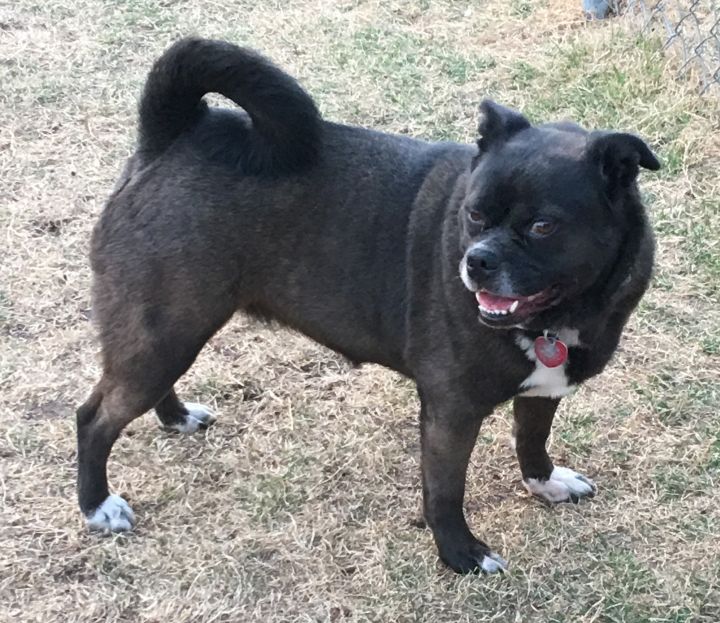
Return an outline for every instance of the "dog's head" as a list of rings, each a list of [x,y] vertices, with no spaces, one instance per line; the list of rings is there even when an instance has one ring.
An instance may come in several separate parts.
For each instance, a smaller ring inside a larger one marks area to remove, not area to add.
[[[459,215],[463,258],[460,265],[461,278],[467,288],[476,294],[481,322],[492,327],[547,328],[544,321],[607,279],[639,215],[627,212],[642,210],[637,194],[636,179],[640,167],[657,171],[659,162],[644,142],[633,135],[613,132],[588,132],[570,122],[533,126],[524,116],[486,100],[481,106],[479,151],[473,163],[466,194]]]

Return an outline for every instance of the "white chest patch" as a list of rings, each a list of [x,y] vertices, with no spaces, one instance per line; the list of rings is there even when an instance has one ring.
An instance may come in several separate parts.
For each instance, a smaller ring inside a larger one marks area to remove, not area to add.
[[[521,384],[519,388],[521,396],[557,398],[564,396],[574,391],[576,385],[569,385],[566,373],[567,362],[554,368],[549,368],[539,361],[534,350],[534,341],[527,336],[521,335],[516,339],[516,343],[522,349],[529,360],[535,363],[535,369]],[[563,329],[558,332],[558,337],[569,347],[579,346],[579,332],[575,329]]]

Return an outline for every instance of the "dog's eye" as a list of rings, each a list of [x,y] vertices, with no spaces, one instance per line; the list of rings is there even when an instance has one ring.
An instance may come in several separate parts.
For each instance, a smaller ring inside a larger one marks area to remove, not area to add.
[[[533,236],[540,237],[544,237],[549,235],[554,232],[556,228],[556,224],[550,221],[546,220],[539,220],[534,222],[530,228],[530,232]]]
[[[481,229],[485,229],[487,225],[484,215],[480,211],[471,209],[468,213],[470,219],[474,224],[478,225]]]

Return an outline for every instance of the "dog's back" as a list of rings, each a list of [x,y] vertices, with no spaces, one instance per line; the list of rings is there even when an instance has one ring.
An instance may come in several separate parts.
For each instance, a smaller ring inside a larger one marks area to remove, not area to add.
[[[403,361],[407,280],[406,251],[410,214],[422,184],[439,160],[457,160],[457,173],[463,170],[473,150],[455,144],[435,144],[322,121],[313,100],[292,78],[254,52],[222,42],[188,39],[175,44],[156,62],[150,74],[140,104],[138,149],[97,225],[91,250],[95,275],[95,310],[105,351],[115,352],[114,342],[126,339],[113,328],[121,316],[139,342],[156,336],[157,326],[180,326],[179,333],[198,332],[206,339],[238,308],[281,321],[357,361],[374,361],[408,373]],[[202,99],[208,90],[222,93],[242,106],[244,111],[208,107]]]

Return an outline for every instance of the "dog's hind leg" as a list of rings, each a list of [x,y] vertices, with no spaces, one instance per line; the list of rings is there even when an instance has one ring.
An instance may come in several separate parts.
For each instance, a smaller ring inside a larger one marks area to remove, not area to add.
[[[199,422],[204,416],[196,409],[183,406],[172,389],[175,382],[187,371],[206,342],[232,314],[233,308],[229,301],[221,308],[217,306],[193,317],[204,322],[185,322],[189,316],[186,309],[174,307],[149,309],[146,304],[130,304],[99,299],[98,318],[103,349],[103,376],[87,402],[77,410],[78,464],[78,494],[80,507],[90,528],[105,531],[129,531],[135,522],[132,510],[123,499],[109,492],[107,478],[107,461],[113,445],[123,429],[133,420],[154,407],[171,423],[188,425],[188,415]],[[145,321],[148,317],[155,319],[150,325]]]
[[[145,359],[134,358],[133,373],[118,375],[117,368],[107,371],[89,399],[77,412],[78,460],[78,495],[80,507],[91,530],[122,531],[130,530],[134,523],[134,516],[128,504],[120,497],[109,493],[107,478],[107,461],[113,445],[124,428],[132,421],[157,405],[163,413],[170,414],[174,408],[176,417],[181,418],[181,409],[185,409],[172,391],[172,384],[191,365],[193,357],[173,365],[149,352]]]
[[[124,383],[118,383],[110,377],[104,376],[87,401],[77,410],[78,472],[78,500],[89,529],[117,532],[131,530],[135,522],[133,513],[127,502],[117,495],[110,495],[107,480],[107,461],[113,445],[125,426],[152,406],[157,397]]]
[[[215,421],[215,416],[210,409],[201,404],[180,401],[173,389],[155,406],[155,412],[163,429],[181,433],[193,433],[201,429],[205,429]]]

